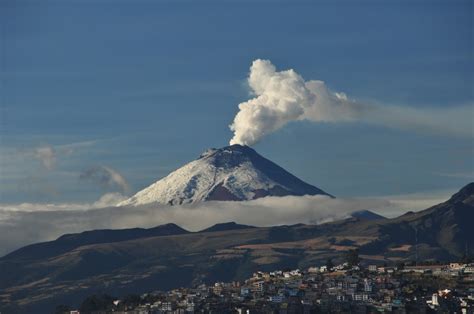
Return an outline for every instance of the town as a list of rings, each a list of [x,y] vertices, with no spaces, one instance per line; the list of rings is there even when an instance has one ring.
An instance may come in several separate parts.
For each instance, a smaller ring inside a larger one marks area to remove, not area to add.
[[[474,313],[474,263],[451,263],[447,264],[431,263],[406,265],[402,263],[392,266],[369,264],[361,267],[356,253],[349,256],[348,261],[335,266],[330,259],[325,265],[304,270],[279,270],[268,272],[259,271],[243,282],[217,282],[210,285],[202,284],[192,288],[182,288],[164,292],[155,292],[142,295],[129,295],[119,299],[106,295],[93,295],[84,300],[79,309],[73,310],[63,305],[58,307],[56,312],[72,314],[87,313],[121,313],[125,314],[178,313],[347,313],[374,313],[379,312],[402,313]]]

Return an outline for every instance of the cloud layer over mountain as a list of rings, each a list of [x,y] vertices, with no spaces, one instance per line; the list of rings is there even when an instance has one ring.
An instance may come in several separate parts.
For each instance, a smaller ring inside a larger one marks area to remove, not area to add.
[[[0,205],[0,234],[8,234],[8,237],[0,237],[0,256],[25,245],[42,241],[52,240],[64,234],[96,229],[112,229],[142,227],[146,228],[172,222],[192,231],[196,231],[221,222],[233,221],[244,224],[262,226],[303,223],[318,223],[346,217],[352,212],[363,210],[373,210],[384,215],[395,216],[409,210],[423,209],[447,199],[451,193],[446,191],[441,194],[429,195],[411,195],[388,198],[370,198],[332,199],[326,196],[303,196],[269,197],[243,202],[219,202],[215,201],[183,206],[163,206],[153,205],[137,207],[114,207],[98,208],[104,206],[111,206],[121,200],[123,196],[111,194],[92,204],[36,204]]]

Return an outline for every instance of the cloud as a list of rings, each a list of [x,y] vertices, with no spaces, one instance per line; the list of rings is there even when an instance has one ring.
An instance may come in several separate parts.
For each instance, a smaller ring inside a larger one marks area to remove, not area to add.
[[[106,188],[117,188],[121,189],[123,193],[128,193],[130,189],[129,185],[125,179],[120,173],[113,169],[109,167],[105,166],[96,166],[88,169],[80,174],[80,179],[89,181],[100,185]]]
[[[119,203],[127,199],[128,197],[120,193],[114,192],[112,193],[107,193],[101,196],[100,199],[93,203],[92,206],[94,208],[102,208],[106,207],[115,206]]]
[[[245,224],[260,226],[303,223],[319,223],[346,217],[352,212],[363,210],[373,210],[383,215],[388,214],[394,216],[413,209],[412,205],[417,203],[418,208],[424,197],[415,195],[386,198],[362,198],[334,199],[324,196],[302,196],[268,197],[249,201],[237,202],[209,202],[176,206],[154,205],[134,207],[114,207],[98,208],[118,201],[125,196],[108,194],[93,204],[38,204],[0,205],[0,234],[8,234],[8,237],[0,237],[0,256],[12,250],[28,244],[43,241],[52,240],[66,233],[73,233],[96,229],[117,229],[139,227],[147,228],[172,222],[192,231],[200,230],[216,223],[232,221]],[[437,197],[433,198],[427,194],[424,198],[430,200],[423,203],[423,209],[439,202]]]
[[[116,206],[120,202],[126,199],[128,197],[118,192],[114,192],[110,193],[107,193],[103,195],[96,201],[92,203],[32,203],[10,204],[0,204],[0,213],[27,212],[51,212],[74,211],[80,211]],[[0,223],[2,220],[0,216]]]
[[[32,157],[40,161],[43,166],[49,171],[53,170],[56,166],[58,160],[65,156],[68,156],[84,148],[92,146],[96,144],[99,140],[92,140],[90,141],[77,142],[66,144],[56,145],[44,144],[34,148],[20,151],[20,156]],[[11,155],[15,158],[18,158],[18,153]]]
[[[50,145],[45,145],[43,146],[37,147],[34,152],[34,157],[41,161],[42,165],[48,170],[52,170],[55,166],[56,165],[57,157],[55,149]]]
[[[374,210],[376,212],[391,218],[396,217],[408,211],[414,211],[414,212],[425,209],[448,200],[458,190],[454,189],[441,189],[443,190],[422,191],[422,192],[376,197],[368,198],[371,199],[387,200],[389,205],[387,207]]]
[[[306,81],[292,69],[279,72],[270,61],[258,59],[252,63],[248,80],[248,84],[255,97],[245,102],[239,104],[239,110],[229,128],[235,133],[229,144],[241,144],[250,145],[254,144],[267,135],[281,128],[290,122],[304,120],[335,123],[356,121],[393,128],[423,132],[461,136],[473,136],[472,116],[474,112],[472,106],[437,109],[418,109],[409,107],[391,106],[376,104],[365,104],[348,98],[346,94],[330,91],[323,81],[316,80]]]

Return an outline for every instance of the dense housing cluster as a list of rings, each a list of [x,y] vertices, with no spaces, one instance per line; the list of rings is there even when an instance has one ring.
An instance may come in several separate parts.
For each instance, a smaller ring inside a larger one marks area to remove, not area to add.
[[[349,313],[369,313],[382,312],[405,313],[443,312],[470,313],[474,312],[474,264],[453,263],[444,265],[405,266],[391,267],[370,265],[366,267],[354,266],[345,263],[337,266],[327,265],[319,267],[311,267],[305,271],[297,270],[279,270],[271,272],[257,272],[250,278],[242,282],[217,282],[211,285],[203,284],[193,288],[184,288],[163,292],[150,293],[140,296],[129,296],[118,300],[108,296],[92,296],[83,301],[80,309],[69,313],[158,313],[311,313],[326,312]]]

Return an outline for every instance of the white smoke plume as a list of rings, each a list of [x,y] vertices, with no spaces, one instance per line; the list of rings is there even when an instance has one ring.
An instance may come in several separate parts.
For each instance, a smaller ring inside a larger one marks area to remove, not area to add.
[[[239,111],[229,128],[235,133],[229,144],[253,145],[267,135],[281,128],[292,121],[307,120],[315,122],[339,122],[356,121],[385,126],[390,128],[407,129],[423,132],[465,136],[473,137],[472,117],[474,113],[472,106],[437,109],[419,109],[408,107],[366,104],[349,99],[344,93],[339,93],[329,90],[323,81],[316,80],[306,81],[292,69],[278,72],[275,67],[270,61],[258,59],[252,63],[247,83],[256,97],[239,104]]]

